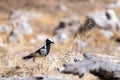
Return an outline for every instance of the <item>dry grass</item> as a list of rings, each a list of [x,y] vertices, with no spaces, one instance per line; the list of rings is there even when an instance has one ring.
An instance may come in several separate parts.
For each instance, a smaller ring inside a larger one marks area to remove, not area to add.
[[[98,78],[88,73],[81,79],[77,76],[65,74],[60,74],[56,69],[56,68],[61,66],[65,63],[67,62],[71,62],[71,59],[76,58],[82,58],[82,54],[85,52],[90,52],[94,54],[96,53],[112,55],[119,55],[120,57],[119,52],[118,52],[113,49],[109,48],[109,46],[115,46],[115,44],[114,40],[109,40],[104,37],[99,31],[98,29],[93,29],[92,31],[88,32],[85,34],[79,35],[75,38],[71,38],[66,44],[59,44],[52,45],[52,48],[50,53],[47,57],[43,58],[37,58],[35,62],[31,60],[27,61],[22,60],[22,56],[24,56],[37,49],[39,45],[40,46],[45,42],[38,41],[37,43],[33,44],[29,44],[29,40],[32,38],[36,39],[36,35],[40,34],[44,34],[50,37],[52,36],[52,32],[58,23],[60,19],[67,17],[76,15],[80,17],[82,24],[84,21],[86,16],[90,13],[94,11],[99,9],[100,10],[104,8],[106,4],[107,4],[114,0],[97,0],[96,4],[90,6],[90,3],[86,0],[81,2],[77,2],[77,0],[73,1],[73,2],[66,0],[67,1],[62,0],[56,1],[58,0],[48,0],[48,3],[44,0],[30,0],[32,1],[25,0],[21,0],[18,6],[15,4],[17,0],[2,0],[0,3],[3,12],[0,15],[2,19],[0,19],[0,24],[10,24],[9,20],[8,22],[7,20],[9,12],[15,9],[24,9],[36,11],[40,14],[42,13],[42,17],[39,17],[35,19],[30,20],[30,23],[33,27],[35,33],[33,35],[25,36],[25,39],[18,43],[7,43],[7,35],[5,34],[0,34],[0,42],[6,43],[5,47],[0,47],[0,75],[9,77],[24,76],[32,76],[44,74],[47,75],[54,77],[63,78],[69,80],[98,80]],[[79,39],[84,41],[88,43],[87,47],[85,49],[79,50],[78,49],[74,43],[75,39]],[[59,10],[57,6],[61,4],[64,4],[70,10],[66,12],[64,12]],[[118,10],[116,9],[117,14],[119,15],[119,8]],[[51,6],[56,8],[52,10],[50,8]],[[118,37],[116,34],[119,34],[115,32],[115,35]],[[9,5],[5,5],[5,3],[7,4]],[[25,3],[28,2],[30,3]]]
[[[77,76],[69,75],[69,76],[66,74],[61,74],[55,69],[58,67],[62,66],[64,63],[69,62],[74,58],[82,58],[82,53],[87,52],[87,49],[89,49],[88,52],[90,49],[97,49],[95,50],[92,51],[98,53],[106,54],[106,52],[102,53],[102,51],[98,51],[103,49],[98,49],[99,48],[100,48],[98,44],[97,47],[96,46],[95,46],[91,44],[95,44],[94,40],[90,41],[91,42],[87,41],[87,42],[92,43],[85,49],[81,51],[83,52],[76,52],[78,51],[76,45],[75,47],[74,40],[76,39],[83,38],[81,37],[76,37],[75,39],[71,39],[68,43],[64,44],[58,44],[52,45],[52,48],[50,53],[47,57],[41,58],[37,58],[34,63],[32,60],[33,59],[26,61],[22,60],[22,56],[24,56],[28,54],[38,48],[34,47],[37,45],[42,45],[43,43],[44,42],[40,42],[40,44],[30,45],[28,44],[24,46],[24,44],[10,44],[6,46],[8,52],[0,52],[4,54],[4,56],[2,56],[2,63],[0,65],[1,72],[0,73],[1,75],[9,77],[14,76],[14,77],[19,76],[33,76],[42,74],[60,78],[61,77],[68,80],[79,80],[79,77]],[[98,78],[90,74],[86,74],[81,80],[88,80],[86,79],[93,80],[97,80]],[[98,42],[102,41],[105,42],[102,40],[98,41]],[[103,44],[100,44],[104,46],[104,42]],[[96,37],[95,35],[92,36]],[[93,31],[95,31],[94,29]],[[85,40],[85,37],[84,38]]]

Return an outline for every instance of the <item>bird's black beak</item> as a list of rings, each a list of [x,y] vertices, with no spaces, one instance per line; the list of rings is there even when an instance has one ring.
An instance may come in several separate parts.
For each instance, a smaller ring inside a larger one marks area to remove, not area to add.
[[[56,43],[52,42],[50,43],[54,44]]]

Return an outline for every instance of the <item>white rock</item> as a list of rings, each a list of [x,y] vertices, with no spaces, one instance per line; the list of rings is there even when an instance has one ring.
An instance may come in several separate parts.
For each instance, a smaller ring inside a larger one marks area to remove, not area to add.
[[[6,45],[4,43],[0,42],[0,47],[5,47]]]
[[[7,67],[9,67],[9,68],[14,66],[14,61],[12,60],[8,60],[8,61],[7,65],[6,63]]]
[[[0,32],[10,33],[12,29],[11,28],[10,26],[6,25],[0,25]]]
[[[90,0],[90,3],[94,4],[96,1],[94,0]]]
[[[19,19],[28,21],[29,19],[39,17],[37,16],[41,16],[42,15],[35,13],[37,12],[23,10],[16,10],[10,13],[12,14],[9,15],[9,19],[14,20],[18,20]]]
[[[68,10],[66,6],[62,4],[61,6],[60,4],[60,9],[65,12]]]
[[[62,43],[66,43],[68,40],[68,36],[66,34],[62,33],[57,35],[54,35],[52,38],[55,43],[59,42]]]
[[[14,28],[8,38],[8,41],[11,42],[17,42],[23,39],[24,37],[24,35],[28,35],[33,34],[33,30],[29,23],[27,21],[21,20],[14,20],[13,22]]]
[[[103,35],[107,38],[109,39],[113,37],[114,36],[112,31],[110,30],[100,30]]]
[[[115,30],[120,29],[120,22],[115,13],[114,10],[110,9],[108,9],[104,11],[99,11],[91,14],[89,17],[93,19],[99,27],[103,28],[104,29],[111,29]],[[106,12],[110,17],[110,19],[108,19],[107,15],[106,17]]]
[[[29,35],[27,34],[32,34],[33,33],[33,29],[32,28],[28,22],[23,21],[19,23],[21,28],[23,32],[23,33]]]
[[[74,41],[76,42],[75,43],[79,49],[82,49],[86,47],[87,46],[87,42],[86,44],[85,42],[78,39]]]
[[[54,29],[54,33],[53,40],[55,40],[55,42],[66,43],[69,39],[69,37],[72,37],[76,35],[80,26],[80,21],[78,17],[74,16],[75,17],[71,17],[66,19],[61,20],[59,24],[55,30]]]
[[[29,21],[23,20],[13,20],[12,22],[15,29],[16,29],[21,33],[28,35],[33,33],[33,31],[32,26],[27,22]]]
[[[30,44],[35,44],[37,42],[36,39],[32,39],[34,38],[30,39],[29,43],[30,41]]]
[[[115,48],[117,49],[116,50],[120,52],[120,46],[119,46]]]
[[[108,5],[107,7],[110,8],[115,8],[120,7],[120,0],[115,0],[115,2]]]
[[[42,34],[38,35],[37,36],[37,40],[40,41],[45,41],[47,38],[47,36]]]
[[[57,70],[61,72],[65,70],[65,67],[60,67],[61,68],[57,68],[59,69]]]
[[[24,36],[20,29],[16,28],[10,33],[10,34],[8,38],[8,42],[12,42],[12,43],[22,40]]]
[[[115,4],[120,7],[120,0],[116,0]]]

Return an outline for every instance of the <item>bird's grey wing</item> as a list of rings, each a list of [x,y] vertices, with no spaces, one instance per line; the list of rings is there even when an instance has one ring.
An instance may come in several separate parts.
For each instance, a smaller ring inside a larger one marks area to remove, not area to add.
[[[40,52],[42,56],[45,56],[47,54],[47,50],[45,49],[40,49]]]
[[[37,53],[41,54],[41,49],[45,49],[45,46],[42,47],[35,51],[35,53]]]
[[[46,47],[47,46],[44,46],[42,47],[35,52],[38,56],[39,53],[39,56],[45,56],[47,54]]]

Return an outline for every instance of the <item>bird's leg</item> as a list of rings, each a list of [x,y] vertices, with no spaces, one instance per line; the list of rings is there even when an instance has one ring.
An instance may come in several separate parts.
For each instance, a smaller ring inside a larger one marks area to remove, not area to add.
[[[33,62],[35,62],[35,58],[33,58]]]

